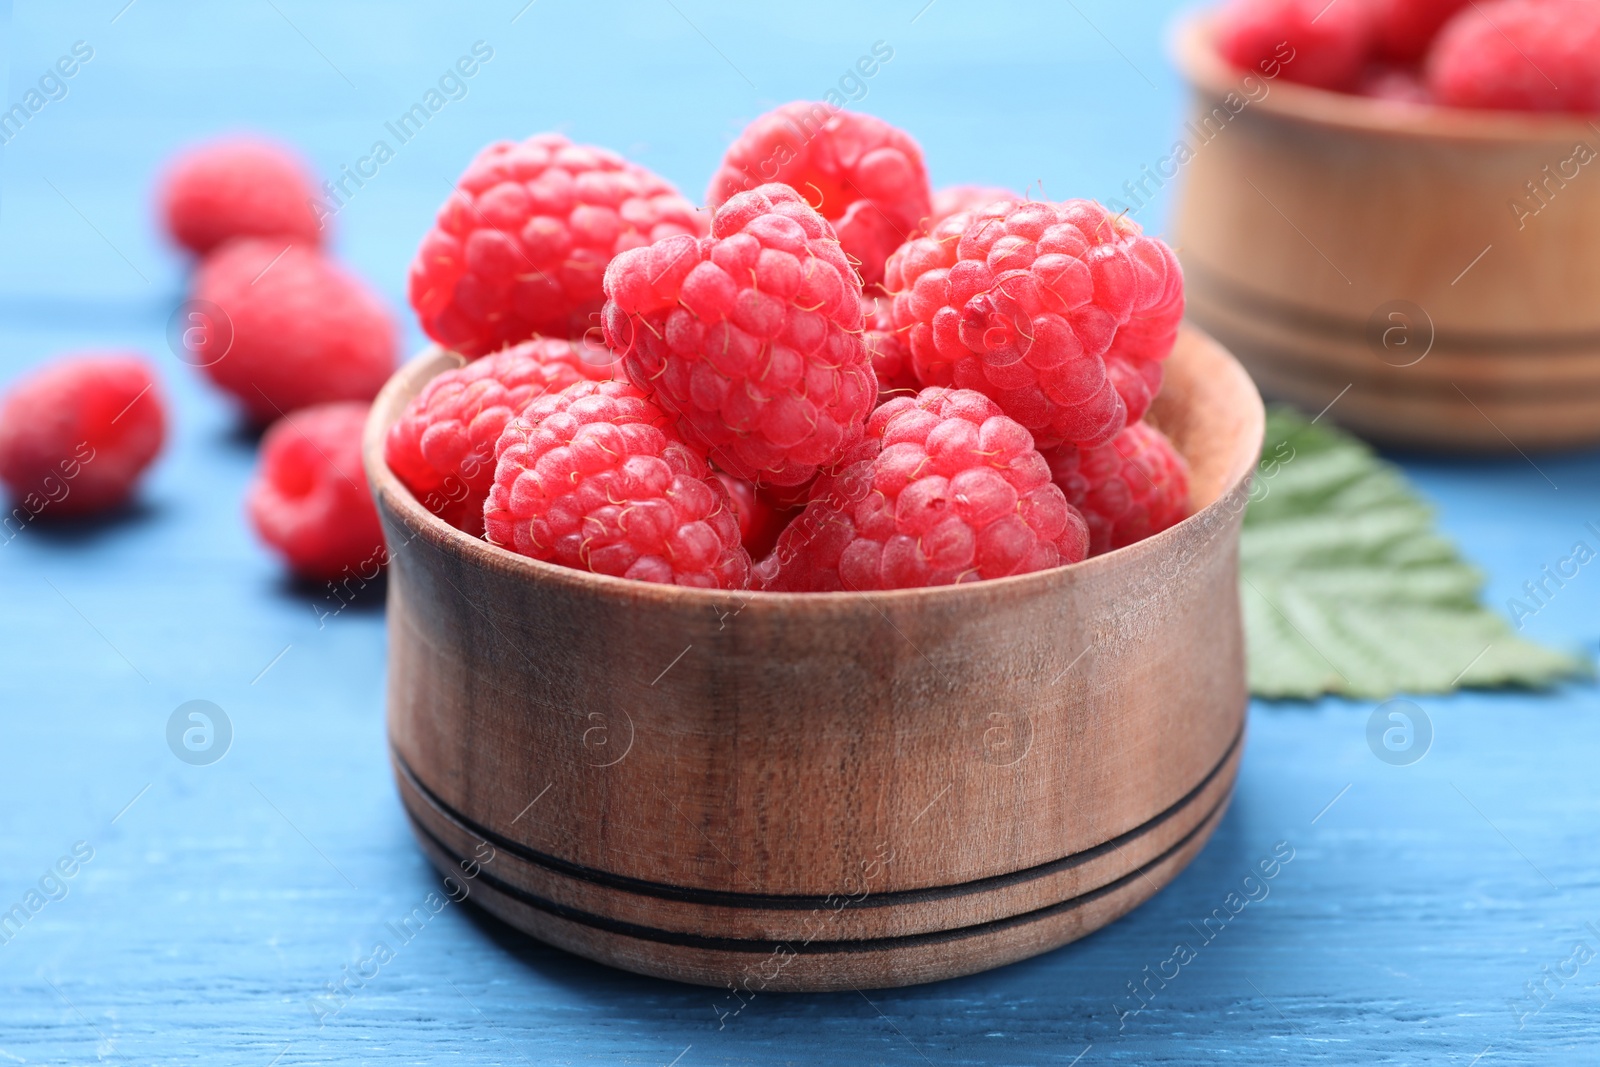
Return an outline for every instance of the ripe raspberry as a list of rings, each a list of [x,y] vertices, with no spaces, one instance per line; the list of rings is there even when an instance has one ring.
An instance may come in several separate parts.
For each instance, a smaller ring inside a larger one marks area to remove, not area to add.
[[[1009,190],[996,187],[960,185],[937,190],[933,195],[930,215],[923,228],[926,232],[953,214],[980,209],[998,201],[1023,201],[1025,197]]]
[[[872,310],[867,318],[867,324],[863,339],[871,360],[878,386],[878,402],[882,403],[896,395],[915,394],[919,387],[905,335],[895,330],[892,312],[892,301],[884,296],[872,299]]]
[[[908,338],[916,375],[924,385],[947,385],[984,392],[1033,434],[1042,447],[1068,442],[1090,446],[1110,439],[1123,428],[1131,410],[1141,410],[1159,383],[1159,361],[1169,355],[1183,307],[1183,279],[1176,257],[1163,242],[1142,235],[1137,225],[1089,200],[1062,202],[1002,202],[945,219],[929,235],[903,245],[889,260],[885,279],[894,293],[894,323]]]
[[[1266,74],[1276,65],[1285,80],[1331,90],[1347,90],[1356,84],[1368,55],[1374,31],[1372,12],[1366,0],[1346,0],[1330,3],[1326,0],[1232,0],[1216,16],[1216,42],[1219,53],[1237,68]]]
[[[602,277],[614,255],[677,235],[703,235],[705,218],[664,179],[606,149],[574,144],[560,134],[544,133],[520,143],[504,141],[491,144],[474,159],[438,213],[435,227],[424,237],[410,271],[409,298],[424,331],[436,341],[470,358],[539,334],[577,338],[595,325],[603,303]]]
[[[495,476],[495,446],[507,422],[535,398],[585,380],[607,380],[613,375],[609,351],[564,339],[536,338],[443,373],[429,381],[389,430],[385,442],[385,461],[396,475],[428,509],[456,527],[475,536],[482,536],[484,503]]]
[[[1470,0],[1368,0],[1373,9],[1375,48],[1378,58],[1397,64],[1413,64],[1422,59],[1440,28],[1459,10],[1467,5]]]
[[[314,246],[321,241],[321,226],[312,204],[316,197],[314,183],[302,161],[291,151],[274,143],[251,137],[238,137],[212,142],[186,151],[171,164],[158,194],[167,230],[175,242],[202,256],[231,238],[247,236],[270,237]]]
[[[791,512],[778,506],[759,492],[752,482],[716,470],[715,475],[728,492],[731,505],[739,525],[741,541],[752,559],[759,559],[771,552],[778,536],[791,516]]]
[[[1145,422],[1131,424],[1111,442],[1085,450],[1067,446],[1044,453],[1055,483],[1088,522],[1090,555],[1121,548],[1166,529],[1187,516],[1189,504],[1188,464],[1161,432]]]
[[[604,330],[607,344],[619,353],[628,378],[676,418],[679,434],[729,472],[767,486],[800,486],[856,442],[878,391],[862,336],[864,316],[859,279],[848,264],[831,227],[790,187],[774,183],[733,197],[717,210],[709,238],[678,236],[618,255],[606,272]]]
[[[338,402],[303,408],[275,422],[263,437],[258,472],[245,497],[248,515],[259,536],[282,556],[294,573],[311,580],[327,580],[388,562],[379,520],[363,474],[361,440],[369,405],[357,402]]]
[[[726,490],[704,461],[670,433],[670,419],[642,392],[623,381],[583,382],[534,400],[523,413],[509,422],[496,445],[496,478],[484,509],[488,540],[521,554],[577,569],[645,581],[709,588],[745,588],[751,560],[741,543],[739,525]]]
[[[919,230],[930,212],[930,189],[921,149],[909,134],[870,115],[839,110],[827,104],[795,100],[755,119],[729,148],[708,189],[707,200],[716,209],[736,194],[773,182],[787,184],[802,194],[833,226],[844,252],[857,263],[860,277],[869,289],[882,281],[884,263],[893,250]]]
[[[365,284],[316,250],[271,239],[241,239],[225,245],[203,261],[194,281],[193,297],[220,306],[226,320],[192,332],[198,338],[190,349],[191,357],[218,386],[233,395],[253,421],[265,424],[285,413],[314,404],[345,400],[371,401],[395,367],[397,342],[394,323],[376,295]]]
[[[165,429],[164,405],[149,364],[139,356],[111,354],[69,357],[47,366],[14,384],[0,402],[0,477],[19,506],[31,517],[47,511],[54,516],[82,515],[115,507],[128,499],[140,474],[161,450]]]
[[[930,388],[913,397],[895,398],[873,412],[865,439],[836,471],[819,479],[807,509],[780,535],[776,551],[756,568],[761,587],[781,591],[822,591],[902,588],[948,584],[1027,573],[1083,559],[1089,546],[1085,521],[1050,480],[1049,467],[1022,426],[1002,414],[996,403],[973,391]]]
[[[1427,60],[1427,79],[1438,103],[1456,107],[1555,112],[1600,113],[1600,15],[1600,5],[1589,0],[1503,0],[1472,5],[1459,12],[1438,35]]]

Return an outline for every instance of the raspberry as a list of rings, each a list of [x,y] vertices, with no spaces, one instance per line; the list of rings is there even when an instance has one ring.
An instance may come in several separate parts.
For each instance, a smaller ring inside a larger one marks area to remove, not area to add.
[[[668,417],[642,392],[623,381],[581,382],[561,392],[537,398],[506,426],[496,446],[496,476],[484,510],[488,540],[521,554],[572,568],[645,581],[710,588],[745,588],[751,561],[740,540],[739,524],[726,490],[702,458],[672,436]]]
[[[758,492],[754,483],[717,471],[716,476],[728,492],[731,505],[739,525],[741,541],[752,559],[762,558],[770,552],[790,515]]]
[[[164,404],[149,365],[141,357],[119,354],[74,356],[54,363],[15,383],[0,402],[0,477],[29,520],[47,509],[55,516],[81,515],[112,508],[128,499],[140,474],[161,450],[165,429]]]
[[[316,197],[313,180],[296,154],[272,142],[247,136],[212,142],[183,153],[171,164],[158,195],[167,229],[175,242],[202,256],[229,239],[244,236],[273,237],[313,246],[321,241],[320,223],[312,205]]]
[[[395,367],[397,337],[388,311],[366,285],[316,250],[271,239],[241,239],[225,245],[203,261],[194,281],[193,297],[220,306],[226,319],[201,332],[189,352],[216,384],[235,397],[251,420],[265,424],[285,413],[314,404],[345,400],[372,400]]]
[[[1377,99],[1406,104],[1432,104],[1432,95],[1417,71],[1409,67],[1374,66],[1365,72],[1357,89],[1358,94]]]
[[[258,472],[245,497],[248,515],[259,536],[282,556],[294,573],[306,579],[325,580],[387,562],[378,516],[364,479],[360,443],[369,405],[356,402],[339,402],[306,407],[275,422],[263,437]]]
[[[823,476],[813,488],[811,504],[780,536],[775,552],[756,568],[761,587],[781,591],[823,591],[903,588],[949,584],[1032,572],[1084,559],[1089,535],[1083,519],[1050,479],[1050,469],[1026,430],[987,398],[973,391],[929,387],[916,396],[893,399],[873,412],[865,439],[835,473]]]
[[[1188,464],[1160,431],[1146,423],[1132,423],[1110,443],[1082,450],[1069,446],[1045,452],[1055,484],[1063,490],[1068,501],[1081,511],[1088,524],[1090,555],[1095,555],[1126,546],[1168,528],[1188,515]]]
[[[995,187],[959,185],[938,190],[933,194],[931,211],[924,229],[930,230],[940,222],[954,214],[980,209],[998,201],[1023,201],[1025,197],[1009,190]]]
[[[909,134],[873,116],[836,109],[827,104],[795,100],[755,119],[729,148],[706,193],[709,204],[716,209],[737,193],[775,182],[786,184],[803,194],[832,225],[846,254],[856,262],[863,284],[872,288],[882,280],[884,263],[895,248],[918,231],[930,213],[930,189],[921,149]]]
[[[1456,15],[1439,34],[1427,59],[1427,78],[1437,102],[1456,107],[1555,112],[1600,113],[1600,65],[1595,58],[1600,52],[1600,5],[1588,0],[1501,0],[1495,3],[1473,4]]]
[[[430,511],[475,537],[483,534],[483,508],[495,473],[494,450],[505,424],[534,398],[585,380],[605,380],[611,377],[610,353],[600,348],[589,352],[582,342],[538,337],[438,375],[423,388],[387,432],[384,459],[395,474]]]
[[[1216,17],[1216,42],[1219,53],[1237,68],[1268,73],[1276,64],[1285,80],[1326,89],[1343,90],[1353,87],[1360,75],[1371,44],[1374,30],[1372,10],[1364,0],[1231,0]]]
[[[887,298],[873,298],[873,309],[867,318],[867,326],[863,338],[872,363],[879,390],[878,399],[880,404],[896,395],[914,394],[919,388],[905,335],[896,331],[893,324],[892,301]]]
[[[773,184],[734,196],[717,210],[709,238],[678,236],[618,255],[606,272],[604,330],[607,344],[618,352],[628,377],[676,418],[679,434],[728,472],[767,486],[800,486],[856,442],[878,391],[862,335],[864,316],[859,279],[848,264],[831,227],[789,186]]]
[[[606,149],[574,144],[560,134],[544,133],[520,143],[504,141],[491,144],[474,159],[438,213],[435,227],[425,236],[410,269],[409,298],[424,331],[436,341],[471,358],[533,336],[580,337],[594,324],[603,304],[602,277],[616,254],[676,235],[703,235],[704,219],[666,180]]]
[[[928,236],[907,243],[890,258],[885,279],[894,293],[893,322],[907,336],[916,374],[923,385],[947,385],[984,392],[1033,434],[1042,448],[1066,442],[1090,446],[1111,439],[1159,385],[1159,361],[1169,355],[1183,308],[1183,278],[1175,255],[1162,241],[1143,236],[1137,225],[1089,200],[1059,202],[1002,202],[944,219]]]
[[[1422,59],[1440,28],[1459,10],[1467,5],[1470,0],[1368,0],[1372,4],[1376,52],[1379,58],[1397,64],[1413,64]]]

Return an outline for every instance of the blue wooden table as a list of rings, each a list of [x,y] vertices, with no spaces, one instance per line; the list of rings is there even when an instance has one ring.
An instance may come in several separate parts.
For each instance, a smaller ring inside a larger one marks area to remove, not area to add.
[[[1171,149],[1183,97],[1161,50],[1171,4],[1090,0],[1058,5],[942,0],[762,6],[655,0],[605,5],[553,0],[458,4],[20,0],[0,3],[9,108],[79,41],[94,53],[5,143],[0,191],[0,380],[68,349],[135,347],[158,359],[177,425],[138,506],[104,522],[30,527],[0,546],[0,907],[40,905],[0,946],[0,1064],[334,1063],[933,1064],[1286,1062],[1495,1064],[1600,1060],[1600,886],[1594,858],[1600,815],[1600,699],[1593,687],[1419,700],[1435,735],[1425,758],[1405,766],[1379,760],[1366,740],[1371,704],[1255,705],[1236,800],[1209,847],[1172,886],[1132,915],[1077,944],[992,973],[915,989],[816,996],[758,996],[733,1014],[723,994],[617,973],[536,944],[464,906],[448,906],[406,940],[391,927],[437,887],[397,803],[385,756],[383,590],[375,584],[343,608],[326,590],[290,583],[250,536],[240,508],[254,453],[224,404],[166,349],[166,320],[184,290],[185,263],[164,245],[147,205],[160,162],[182,143],[243,125],[296,141],[327,175],[356,161],[478,41],[493,57],[339,207],[337,250],[403,310],[404,269],[448,184],[481,143],[552,127],[626,152],[698,195],[726,143],[754,114],[785,100],[836,91],[916,133],[938,184],[977,181],[1108,200]],[[1479,462],[1405,461],[1503,604],[1600,518],[1600,455]],[[1599,577],[1586,568],[1525,625],[1530,636],[1594,651]],[[233,734],[225,758],[208,765],[180,761],[166,740],[173,709],[198,698],[223,708]],[[1234,908],[1246,874],[1275,851],[1293,854],[1261,896]],[[868,80],[851,71],[881,41],[894,55]],[[1159,233],[1171,189],[1138,215]]]

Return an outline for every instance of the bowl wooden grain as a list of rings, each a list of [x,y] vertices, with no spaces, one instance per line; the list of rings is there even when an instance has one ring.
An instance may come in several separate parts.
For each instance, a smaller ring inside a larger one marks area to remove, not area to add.
[[[1583,118],[1398,105],[1246,75],[1219,58],[1204,18],[1183,25],[1176,40],[1176,62],[1193,89],[1193,114],[1183,137],[1194,153],[1184,170],[1175,233],[1186,274],[1190,317],[1238,355],[1265,392],[1316,412],[1338,397],[1328,416],[1374,441],[1436,450],[1506,452],[1600,443],[1600,159],[1573,163],[1576,145],[1600,155],[1600,129]]]
[[[955,587],[874,593],[800,594],[713,592],[638,583],[537,563],[461,533],[426,512],[383,464],[385,430],[422,385],[458,358],[434,349],[401,369],[376,401],[365,436],[365,460],[389,543],[389,737],[401,796],[425,852],[470,898],[515,927],[562,948],[628,970],[739,991],[865,988],[917,983],[986,969],[1059,946],[1108,923],[1158,891],[1200,848],[1223,814],[1239,760],[1247,695],[1237,584],[1238,530],[1264,427],[1260,399],[1244,370],[1209,337],[1185,332],[1152,415],[1192,462],[1195,515],[1130,548],[1048,572]]]

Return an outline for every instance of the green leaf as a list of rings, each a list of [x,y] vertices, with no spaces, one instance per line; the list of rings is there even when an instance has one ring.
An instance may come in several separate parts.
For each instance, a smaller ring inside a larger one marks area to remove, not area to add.
[[[1432,509],[1417,496],[1397,468],[1379,458],[1367,445],[1337,430],[1312,424],[1288,409],[1269,411],[1263,456],[1245,518],[1241,548],[1241,584],[1252,693],[1270,698],[1311,698],[1327,693],[1381,699],[1397,693],[1445,693],[1460,687],[1545,687],[1592,671],[1588,661],[1518,638],[1506,619],[1481,605],[1483,578],[1434,527]]]

